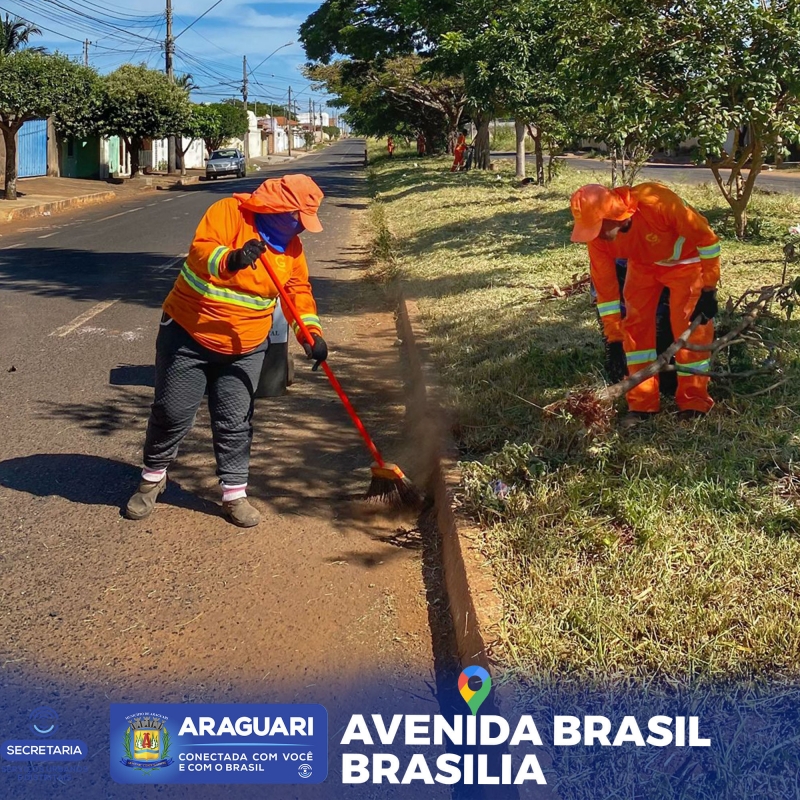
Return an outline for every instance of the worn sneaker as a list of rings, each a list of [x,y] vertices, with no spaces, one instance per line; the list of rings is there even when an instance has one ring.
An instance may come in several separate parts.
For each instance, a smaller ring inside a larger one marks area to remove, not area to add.
[[[631,411],[620,420],[619,429],[625,431],[630,430],[638,426],[655,418],[656,414],[655,412],[645,412]]]
[[[222,507],[223,514],[235,525],[239,527],[246,528],[254,527],[259,524],[261,517],[260,512],[251,505],[246,497],[234,500],[223,502]]]
[[[135,520],[141,520],[149,516],[154,509],[155,504],[159,496],[165,491],[167,484],[167,477],[165,474],[160,481],[156,482],[142,480],[135,494],[131,497],[126,506],[125,515],[128,519]]]

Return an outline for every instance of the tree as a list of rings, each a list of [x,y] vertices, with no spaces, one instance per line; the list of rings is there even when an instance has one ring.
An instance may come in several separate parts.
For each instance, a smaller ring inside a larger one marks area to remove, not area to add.
[[[6,149],[6,160],[4,197],[8,200],[16,200],[17,165],[17,134],[25,121],[52,115],[57,129],[63,133],[81,133],[90,130],[96,117],[96,73],[92,69],[79,65],[61,54],[47,55],[28,48],[10,54],[0,55],[0,125]]]
[[[586,25],[574,26],[576,14],[585,13],[586,7],[578,0],[566,0],[559,8],[556,20],[556,45],[559,50],[558,79],[566,91],[571,125],[580,138],[588,136],[606,144],[612,160],[612,185],[616,185],[619,174],[623,182],[632,184],[640,168],[656,147],[673,145],[685,135],[686,129],[680,109],[675,106],[675,77],[680,70],[679,57],[680,38],[675,32],[675,18],[685,12],[680,5],[670,6],[645,0],[628,0],[624,5],[608,0],[596,0],[590,8],[592,20]]]
[[[463,83],[459,78],[441,77],[427,70],[429,62],[418,55],[407,55],[371,64],[343,58],[329,65],[317,64],[307,68],[305,73],[315,84],[336,98],[329,105],[348,109],[347,119],[353,129],[364,135],[382,137],[392,134],[414,139],[419,132],[423,133],[430,147],[434,149],[444,148],[450,139],[454,140],[463,113],[466,100]]]
[[[182,89],[189,95],[190,95],[192,91],[199,88],[195,83],[191,73],[183,73],[175,79],[175,84]]]
[[[102,79],[102,123],[105,133],[119,136],[125,143],[131,158],[131,178],[139,174],[139,154],[144,138],[162,138],[170,134],[179,134],[185,126],[190,115],[190,105],[186,92],[168,79],[163,73],[142,66],[124,65]]]
[[[450,72],[462,71],[471,104],[484,122],[476,141],[476,160],[488,167],[488,121],[494,112],[514,117],[517,142],[517,175],[522,178],[525,173],[524,138],[527,130],[533,138],[537,163],[537,180],[544,183],[543,143],[548,142],[552,158],[556,138],[563,136],[563,118],[566,99],[563,82],[558,72],[561,55],[557,35],[557,9],[555,4],[544,4],[535,0],[514,0],[510,3],[499,3],[494,0],[470,4],[469,13],[458,17],[458,28],[443,35],[440,42],[438,58]]]
[[[208,141],[217,139],[220,135],[221,123],[221,117],[219,111],[211,105],[192,104],[188,118],[181,132],[180,158],[182,175],[186,175],[185,156],[192,144],[199,139],[203,140],[210,155],[211,150],[208,146]],[[189,141],[184,147],[182,142],[184,138]]]
[[[675,21],[681,79],[675,90],[675,111],[685,118],[689,135],[698,137],[700,157],[711,170],[718,187],[733,211],[736,235],[741,238],[746,232],[748,207],[758,175],[768,157],[780,153],[786,140],[797,141],[800,136],[800,8],[797,3],[769,0],[752,3],[748,0],[694,0],[690,9]],[[731,169],[728,178],[723,175],[724,169]]]
[[[243,138],[249,130],[249,122],[247,114],[239,103],[225,101],[221,103],[211,104],[208,108],[213,109],[219,117],[219,127],[216,131],[212,131],[212,135],[204,137],[206,146],[209,152],[221,147],[229,140],[235,138]]]
[[[0,55],[7,55],[22,49],[27,49],[34,52],[44,53],[45,47],[26,47],[31,35],[42,35],[42,30],[26,20],[19,17],[12,17],[7,13],[0,21]]]
[[[333,139],[338,140],[341,135],[341,130],[338,126],[334,125],[329,125],[325,126],[322,126],[322,131],[329,139]]]
[[[450,18],[462,12],[462,5],[452,0],[405,0],[401,4],[390,0],[326,0],[300,27],[300,37],[310,62],[307,75],[338,97],[333,106],[348,109],[346,117],[356,131],[370,135],[396,134],[410,139],[421,132],[432,147],[440,143],[454,144],[465,101],[463,81],[458,74],[441,72],[434,67],[432,59],[440,34],[450,28]]]

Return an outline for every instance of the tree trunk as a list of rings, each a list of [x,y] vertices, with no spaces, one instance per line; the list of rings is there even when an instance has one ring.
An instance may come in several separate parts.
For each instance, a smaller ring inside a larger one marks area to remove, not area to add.
[[[555,160],[557,147],[554,139],[550,138],[548,141],[548,155],[547,178],[547,184],[551,183],[555,176],[556,164]]]
[[[540,127],[534,127],[535,135],[533,138],[536,163],[537,184],[541,186],[545,186],[544,162],[542,144],[542,132]]]
[[[477,125],[477,131],[474,142],[475,151],[474,154],[474,167],[477,169],[488,170],[491,162],[490,155],[490,131],[489,133],[490,118],[490,114],[476,114],[475,120]]]
[[[8,126],[2,124],[2,132],[5,145],[6,158],[5,171],[5,180],[4,199],[13,201],[17,199],[17,143],[16,136],[21,124]]]
[[[525,141],[526,131],[525,122],[519,118],[515,118],[516,152],[516,177],[523,180],[526,176],[526,164]]]
[[[611,157],[612,166],[611,175],[611,184],[612,188],[616,188],[618,179],[617,174],[617,150],[616,145],[612,145],[609,149]]]
[[[178,147],[178,164],[182,176],[186,175],[185,155],[197,139],[193,138],[190,138],[186,147]],[[182,139],[177,140],[182,142]]]
[[[707,162],[707,166],[711,169],[719,189],[730,206],[734,216],[736,236],[739,240],[745,237],[747,222],[747,210],[757,178],[763,166],[764,150],[764,141],[757,138],[751,133],[753,140],[750,149],[750,165],[747,180],[742,180],[741,169],[746,160],[746,155],[735,165],[730,177],[727,182],[723,181],[720,171],[720,164]]]
[[[140,173],[140,167],[139,154],[141,149],[142,141],[141,137],[127,137],[123,136],[122,138],[125,143],[130,159],[130,177],[134,178]]]

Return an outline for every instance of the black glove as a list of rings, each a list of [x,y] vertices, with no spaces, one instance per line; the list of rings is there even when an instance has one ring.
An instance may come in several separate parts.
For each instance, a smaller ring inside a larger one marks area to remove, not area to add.
[[[627,375],[627,366],[623,343],[619,341],[615,342],[607,342],[606,347],[606,371],[610,382],[614,384],[624,379]]]
[[[326,361],[328,354],[328,348],[326,343],[322,336],[316,333],[311,333],[314,342],[313,347],[307,343],[303,343],[303,347],[309,359],[314,359],[316,363],[312,366],[312,371],[316,371],[322,362]]]
[[[263,241],[252,239],[246,243],[242,248],[230,251],[227,257],[226,267],[229,272],[234,273],[249,266],[255,269],[257,261],[266,249],[266,245]]]
[[[718,311],[718,303],[715,289],[703,289],[691,317],[692,322],[699,316],[703,325],[715,317]]]

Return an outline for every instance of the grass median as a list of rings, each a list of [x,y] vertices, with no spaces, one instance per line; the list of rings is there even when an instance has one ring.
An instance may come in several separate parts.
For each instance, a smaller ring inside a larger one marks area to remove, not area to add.
[[[585,246],[570,244],[569,196],[580,184],[597,181],[598,174],[565,169],[549,187],[519,186],[507,163],[496,172],[449,173],[447,159],[386,158],[376,155],[372,165],[373,218],[388,224],[378,251],[391,250],[389,274],[398,274],[423,314],[462,455],[462,489],[465,508],[481,525],[484,555],[504,604],[502,635],[496,654],[510,673],[535,684],[556,675],[560,681],[681,686],[795,678],[800,671],[800,438],[800,326],[779,316],[764,320],[759,329],[766,344],[734,352],[726,364],[738,372],[774,362],[777,372],[712,384],[717,405],[707,419],[679,423],[669,399],[654,425],[628,434],[589,435],[578,421],[544,414],[543,407],[578,387],[602,385],[603,344],[588,293],[553,298],[552,286],[564,286],[589,269]],[[800,197],[757,192],[753,204],[750,242],[736,242],[717,187],[680,185],[672,187],[709,218],[723,239],[721,300],[781,279],[783,238],[788,227],[800,221]],[[509,487],[502,497],[491,486],[497,479]]]

